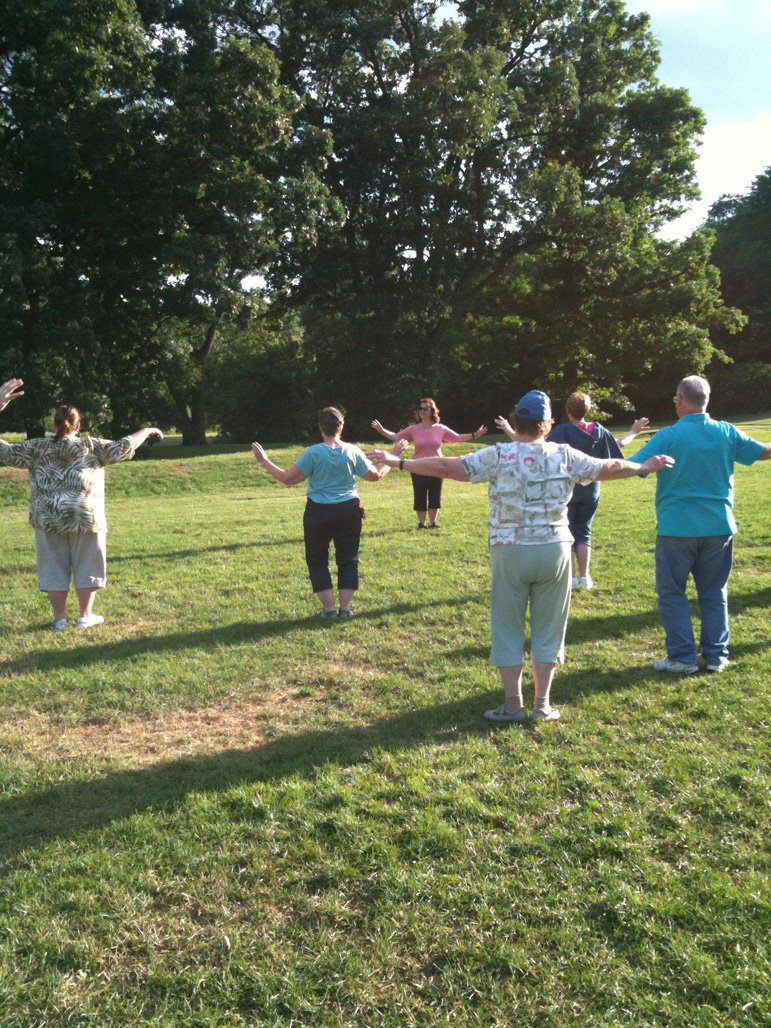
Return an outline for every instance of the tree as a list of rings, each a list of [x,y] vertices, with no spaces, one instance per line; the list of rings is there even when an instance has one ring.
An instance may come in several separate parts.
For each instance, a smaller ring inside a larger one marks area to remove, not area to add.
[[[54,392],[64,385],[93,413],[121,421],[121,401],[137,380],[168,383],[187,442],[205,442],[203,371],[221,326],[247,314],[256,296],[243,286],[244,277],[266,270],[285,236],[312,239],[317,219],[327,212],[325,193],[317,177],[329,145],[325,130],[293,123],[297,101],[278,80],[278,64],[269,47],[241,32],[219,5],[202,0],[180,5],[170,0],[108,3],[89,0],[44,0],[32,5],[12,2],[8,30],[0,55],[3,143],[0,152],[0,206],[7,228],[2,240],[0,325],[14,342],[12,357],[29,387],[31,428],[37,430]],[[182,346],[167,346],[171,334],[186,337],[187,366],[184,380],[176,379]]]
[[[741,309],[746,317],[746,324],[740,334],[731,339],[725,332],[718,335],[717,342],[731,363],[716,361],[710,366],[709,377],[714,380],[716,409],[731,412],[741,409],[762,410],[768,408],[768,393],[771,382],[771,166],[757,177],[747,195],[722,197],[710,209],[707,225],[717,236],[711,259],[720,273],[724,301]]]
[[[695,196],[693,143],[704,122],[685,91],[663,87],[657,80],[658,50],[645,15],[629,15],[620,0],[486,0],[457,4],[458,19],[439,20],[438,4],[421,0],[324,4],[277,0],[237,8],[258,38],[268,39],[281,67],[281,79],[302,102],[299,118],[330,130],[335,146],[323,179],[346,213],[342,224],[322,224],[313,248],[286,239],[275,268],[274,283],[293,282],[291,294],[304,308],[308,348],[316,354],[319,393],[344,401],[356,424],[366,425],[375,399],[384,417],[403,410],[406,398],[460,385],[456,372],[476,368],[476,382],[521,366],[524,388],[536,380],[555,382],[589,374],[622,401],[631,372],[672,344],[695,369],[709,360],[709,329],[732,322],[706,266],[704,239],[683,245],[656,243],[655,231]],[[534,342],[554,322],[549,352]],[[655,335],[658,341],[643,358],[639,346]],[[619,315],[624,309],[635,317],[630,326]],[[618,267],[603,256],[623,254]]]
[[[315,365],[305,350],[302,331],[297,313],[279,314],[275,306],[266,305],[262,314],[254,317],[249,327],[226,330],[209,369],[210,398],[209,413],[225,438],[237,442],[250,442],[256,439],[267,442],[292,441],[308,433],[312,437],[316,432],[316,409],[311,398]]]

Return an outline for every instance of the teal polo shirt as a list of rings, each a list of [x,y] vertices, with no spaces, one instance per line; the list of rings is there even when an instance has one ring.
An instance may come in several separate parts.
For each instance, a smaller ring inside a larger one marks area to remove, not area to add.
[[[745,465],[752,465],[764,451],[764,445],[748,436],[728,422],[715,421],[706,413],[684,415],[673,425],[659,431],[630,459],[639,463],[656,454],[670,455],[676,461],[675,466],[657,473],[656,500],[657,531],[659,535],[688,537],[692,536],[703,537],[736,534],[737,528],[733,513],[733,467],[736,462]]]
[[[322,443],[312,446],[303,453],[295,464],[308,480],[307,497],[315,502],[325,504],[344,502],[358,497],[355,485],[355,478],[364,476],[375,467],[366,457],[361,448],[343,442],[340,447],[332,448]]]

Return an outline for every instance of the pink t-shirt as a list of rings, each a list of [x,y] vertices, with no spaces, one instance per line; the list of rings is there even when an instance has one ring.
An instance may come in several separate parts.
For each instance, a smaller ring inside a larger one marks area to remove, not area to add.
[[[441,456],[441,446],[442,442],[454,443],[460,440],[459,434],[438,422],[427,429],[420,424],[414,424],[402,430],[396,434],[396,440],[407,439],[414,443],[414,458],[420,458]]]
[[[580,422],[575,422],[576,426],[588,433],[586,434],[593,435],[594,423],[587,423],[578,421]]]

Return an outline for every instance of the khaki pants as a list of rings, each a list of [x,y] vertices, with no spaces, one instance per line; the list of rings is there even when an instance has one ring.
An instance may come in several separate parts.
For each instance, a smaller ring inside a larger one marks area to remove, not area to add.
[[[100,589],[106,586],[106,531],[91,533],[53,533],[35,529],[35,540],[40,591],[69,591],[71,576],[76,589]]]
[[[523,663],[526,613],[529,602],[531,614],[532,659],[539,662],[556,663],[564,641],[571,594],[571,542],[557,542],[538,545],[495,545],[490,548],[492,568],[491,607],[491,663],[498,667],[518,666]]]

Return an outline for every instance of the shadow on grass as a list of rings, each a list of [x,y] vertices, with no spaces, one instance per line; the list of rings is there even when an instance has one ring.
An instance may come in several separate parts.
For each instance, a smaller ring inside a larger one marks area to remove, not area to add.
[[[267,547],[302,544],[303,538],[287,538],[278,540],[257,541],[245,543],[235,543],[151,553],[124,554],[116,556],[109,556],[109,564],[134,561],[159,560],[192,557],[215,552],[233,552],[244,549],[256,549]]]
[[[360,763],[374,747],[395,751],[406,750],[427,742],[458,738],[458,733],[485,733],[492,729],[479,716],[490,696],[482,695],[429,708],[409,711],[365,728],[333,728],[284,737],[248,750],[233,750],[218,754],[173,761],[144,769],[113,772],[95,780],[63,783],[37,793],[12,797],[0,803],[0,858],[6,858],[28,846],[74,835],[81,831],[102,828],[115,821],[150,809],[170,810],[182,802],[189,793],[221,791],[252,782],[280,780],[296,773],[309,773],[323,765],[345,766]]]
[[[82,646],[67,650],[44,649],[33,651],[0,664],[0,676],[33,670],[50,670],[75,669],[102,662],[118,662],[151,653],[191,649],[215,649],[287,635],[299,629],[317,631],[347,632],[350,625],[306,617],[258,622],[239,622],[186,632],[152,635]],[[375,621],[381,618],[415,613],[429,607],[451,607],[462,606],[477,597],[465,595],[452,600],[438,599],[413,604],[403,603],[356,613],[355,623]]]
[[[503,731],[523,731],[519,726],[488,724],[480,716],[487,707],[497,705],[500,698],[498,687],[464,699],[408,711],[361,728],[334,727],[286,736],[247,750],[230,750],[216,754],[176,760],[137,770],[116,771],[95,779],[61,783],[44,790],[0,801],[0,860],[8,861],[26,848],[74,836],[81,832],[104,829],[115,822],[148,811],[172,812],[192,793],[217,793],[251,783],[279,781],[295,774],[308,775],[323,766],[352,766],[367,760],[373,748],[402,753],[419,746],[452,742],[468,736],[482,736]],[[636,665],[610,671],[597,670],[563,671],[556,682],[558,704],[595,693],[619,692],[629,688],[666,679],[648,666]],[[743,655],[767,649],[764,642],[737,645],[736,652]],[[561,730],[556,726],[530,728],[534,741],[540,731]],[[705,682],[715,677],[703,675]]]
[[[328,728],[282,737],[247,750],[230,750],[218,754],[180,759],[142,769],[117,771],[92,780],[59,783],[45,790],[0,801],[0,859],[7,860],[25,848],[76,835],[83,831],[103,829],[114,822],[150,810],[172,812],[191,793],[214,793],[257,782],[279,781],[295,774],[307,775],[324,766],[350,766],[366,761],[373,748],[400,753],[421,745],[443,743],[470,736],[482,736],[503,731],[528,731],[535,740],[542,727],[524,729],[515,725],[494,725],[482,719],[482,712],[500,701],[497,687],[493,690],[444,704],[410,710],[362,728]],[[598,674],[565,675],[565,679],[577,678],[570,692],[584,692],[583,680],[591,679],[597,689]]]

